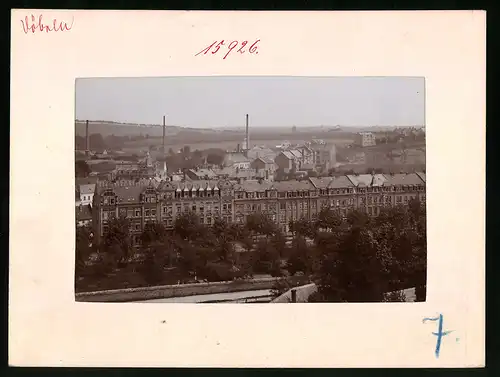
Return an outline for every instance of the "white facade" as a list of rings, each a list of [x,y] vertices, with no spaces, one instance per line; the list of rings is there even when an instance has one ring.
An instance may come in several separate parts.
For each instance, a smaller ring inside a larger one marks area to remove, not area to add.
[[[373,146],[376,144],[375,137],[374,133],[368,132],[362,132],[356,135],[356,144],[362,146],[362,147]]]
[[[88,205],[92,205],[95,189],[95,184],[83,184],[79,186],[80,202],[77,204],[83,206]]]

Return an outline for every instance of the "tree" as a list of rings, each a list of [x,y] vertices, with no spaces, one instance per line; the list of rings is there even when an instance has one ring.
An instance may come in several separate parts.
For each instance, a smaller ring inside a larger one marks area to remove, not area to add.
[[[263,240],[258,241],[255,248],[251,254],[251,259],[252,269],[254,273],[270,274],[273,276],[281,276],[281,262],[277,250],[270,245],[265,239],[261,239]]]
[[[174,225],[174,233],[181,237],[182,239],[187,240],[198,240],[203,237],[207,234],[207,230],[204,224],[200,223],[198,215],[194,212],[190,211],[182,214],[176,218]]]
[[[96,134],[92,134],[89,136],[90,148],[91,150],[98,151],[102,151],[108,148],[104,141],[103,136],[99,133]]]
[[[165,226],[161,223],[153,222],[149,222],[145,224],[144,229],[141,235],[141,241],[143,245],[148,246],[153,243],[158,242],[163,242],[166,235],[166,230]]]
[[[87,227],[76,227],[76,239],[75,262],[76,276],[82,276],[86,269],[86,264],[88,261],[90,256],[94,250],[94,246],[92,241],[93,237],[93,233],[91,227],[85,226]]]
[[[295,221],[291,220],[289,223],[289,228],[292,233],[305,237],[312,239],[314,239],[316,232],[316,228],[314,223],[305,218],[299,218],[301,219]]]
[[[129,230],[129,219],[122,217],[118,218],[114,218],[109,221],[109,229],[104,238],[104,251],[117,263],[121,265],[127,262],[132,253],[132,248]]]
[[[277,230],[277,228],[275,224],[269,217],[262,213],[258,212],[250,215],[247,217],[246,226],[249,231],[260,235],[264,235],[269,236],[275,234]]]
[[[342,225],[343,223],[342,217],[339,214],[339,213],[329,208],[322,208],[318,214],[317,219],[314,225],[316,229],[324,229],[329,231],[333,231]]]
[[[223,155],[213,154],[212,153],[207,155],[207,163],[213,165],[221,165],[224,159],[224,157]]]
[[[318,291],[328,302],[382,302],[386,289],[382,261],[378,258],[376,241],[372,232],[367,229],[353,227],[342,235],[336,248],[324,251],[323,257],[320,269],[319,286]]]
[[[287,262],[287,269],[290,274],[294,275],[298,272],[303,272],[304,274],[308,274],[312,272],[312,263],[311,259],[310,250],[304,237],[298,234],[293,238],[291,248],[290,255]]]
[[[219,260],[233,263],[235,258],[234,257],[234,247],[233,243],[236,239],[237,234],[237,230],[233,227],[228,225],[226,221],[220,218],[216,218],[211,228],[211,231],[214,238],[214,250]]]

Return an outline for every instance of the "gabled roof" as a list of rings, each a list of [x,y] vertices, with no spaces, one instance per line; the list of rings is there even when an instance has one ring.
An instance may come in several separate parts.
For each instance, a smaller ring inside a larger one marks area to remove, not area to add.
[[[418,172],[416,173],[425,184],[426,181],[426,173],[422,172]]]
[[[361,174],[357,175],[347,175],[348,179],[351,181],[354,186],[359,187],[370,187],[372,183],[373,177],[371,174]]]
[[[251,160],[243,155],[242,153],[235,153],[231,152],[231,153],[226,154],[226,160],[235,163],[250,162]]]
[[[296,149],[292,149],[288,151],[293,155],[293,156],[297,158],[301,158],[303,157],[301,151],[300,151]]]
[[[265,164],[274,164],[274,162],[271,158],[267,157],[258,157],[251,162],[253,163],[257,161],[260,161],[264,163]]]
[[[92,194],[95,192],[96,184],[94,183],[92,184],[81,184],[78,189],[81,195],[87,195]]]
[[[328,187],[331,188],[342,188],[353,187],[353,183],[349,180],[347,176],[340,176],[338,177],[334,177],[334,178],[331,182]]]
[[[383,174],[374,174],[373,177],[372,186],[376,187],[383,186],[387,179],[386,178]]]
[[[260,182],[256,180],[247,180],[235,185],[235,190],[241,191],[258,192],[263,192],[263,191],[272,189],[273,185],[271,182],[265,181]]]
[[[216,175],[213,170],[209,169],[202,168],[197,170],[195,169],[190,169],[189,171],[194,174],[198,177],[202,178],[206,176],[207,176],[210,178],[215,178],[216,176]]]
[[[386,174],[385,176],[387,180],[384,185],[421,185],[425,183],[418,174],[414,173],[403,173],[399,174],[389,175]]]
[[[288,180],[290,181],[286,181],[274,182],[273,186],[279,191],[299,191],[315,189],[312,183],[308,180],[299,181],[295,180]]]
[[[288,159],[293,159],[296,157],[289,151],[282,151],[281,154],[285,156]]]

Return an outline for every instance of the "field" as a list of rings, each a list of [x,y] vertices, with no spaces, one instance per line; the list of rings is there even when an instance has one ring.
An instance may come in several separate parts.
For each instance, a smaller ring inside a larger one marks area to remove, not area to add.
[[[206,141],[196,141],[192,142],[184,141],[178,141],[173,143],[172,140],[168,141],[166,139],[166,146],[175,150],[179,150],[185,146],[189,146],[191,150],[203,150],[213,148],[217,148],[225,150],[235,150],[238,144],[242,144],[243,140],[238,140],[226,141],[222,140]],[[146,149],[150,146],[161,146],[161,138],[156,139],[149,139],[131,142],[126,143],[122,149],[126,152],[131,153]],[[283,143],[284,139],[276,139],[278,138],[268,139],[262,137],[258,139],[255,138],[251,139],[251,144],[273,148],[277,145]],[[327,142],[330,142],[339,145],[343,145],[351,143],[353,139],[338,139],[323,139]],[[289,141],[293,143],[295,140],[287,139]],[[300,139],[304,141],[308,139]]]

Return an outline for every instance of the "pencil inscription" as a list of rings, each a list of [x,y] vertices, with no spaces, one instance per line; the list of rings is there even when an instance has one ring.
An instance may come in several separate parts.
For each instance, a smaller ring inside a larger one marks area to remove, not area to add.
[[[439,358],[440,349],[443,335],[444,336],[449,334],[454,330],[447,331],[443,331],[443,315],[441,314],[440,313],[438,317],[428,318],[424,318],[422,323],[426,323],[428,321],[438,321],[438,331],[436,332],[432,332],[433,335],[437,336],[437,339],[435,351],[436,358]]]

